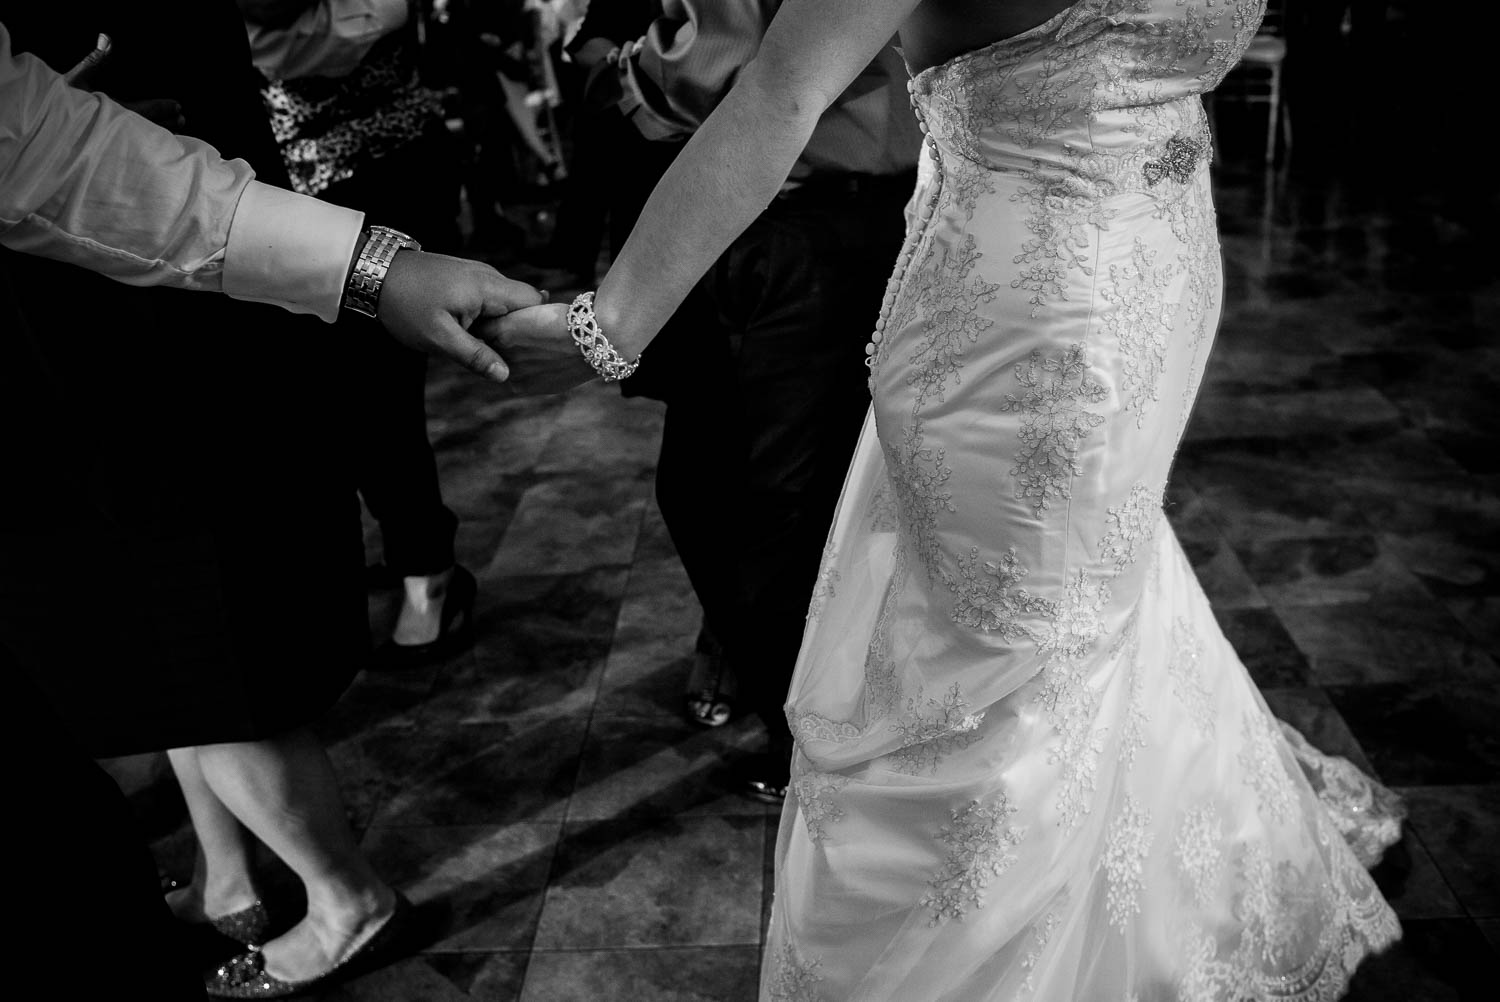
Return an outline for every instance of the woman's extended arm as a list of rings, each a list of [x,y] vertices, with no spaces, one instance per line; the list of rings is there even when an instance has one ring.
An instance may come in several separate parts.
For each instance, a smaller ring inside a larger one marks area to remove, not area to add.
[[[745,67],[734,87],[688,143],[658,185],[597,293],[595,311],[604,333],[627,359],[640,353],[735,237],[745,230],[773,199],[806,143],[820,115],[893,36],[919,0],[786,0],[778,11],[754,59]],[[555,355],[564,326],[562,305],[516,314],[490,328],[521,386],[545,391],[571,385],[560,370],[571,371],[573,384],[592,374],[587,368],[572,367]],[[570,342],[563,340],[562,348],[578,357]]]

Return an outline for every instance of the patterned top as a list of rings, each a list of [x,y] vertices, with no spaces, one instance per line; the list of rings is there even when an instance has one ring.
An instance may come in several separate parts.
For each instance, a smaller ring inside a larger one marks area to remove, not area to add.
[[[342,78],[311,77],[294,80],[271,80],[261,91],[295,191],[316,196],[331,185],[352,177],[360,165],[388,154],[418,139],[440,115],[440,94],[420,85],[416,65],[416,48],[406,32],[398,32],[378,42],[354,72]]]

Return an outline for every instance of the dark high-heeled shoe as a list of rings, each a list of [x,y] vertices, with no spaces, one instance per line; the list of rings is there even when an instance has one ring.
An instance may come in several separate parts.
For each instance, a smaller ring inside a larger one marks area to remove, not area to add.
[[[238,955],[221,965],[205,978],[205,992],[212,997],[242,999],[273,999],[297,995],[376,968],[393,959],[411,922],[412,905],[398,892],[394,911],[366,941],[327,971],[313,978],[294,981],[283,981],[265,971],[263,953],[257,948]]]
[[[723,655],[721,648],[705,627],[700,632],[684,695],[684,713],[689,722],[707,728],[723,726],[735,715],[738,681]]]
[[[425,643],[404,645],[391,642],[385,646],[386,656],[399,663],[412,663],[452,654],[472,641],[473,629],[473,613],[477,592],[477,582],[473,574],[463,567],[455,565],[442,600],[438,634],[434,640]]]

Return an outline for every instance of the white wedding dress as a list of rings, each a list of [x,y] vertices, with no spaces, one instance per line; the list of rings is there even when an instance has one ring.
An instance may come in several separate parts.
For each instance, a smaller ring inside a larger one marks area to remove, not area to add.
[[[777,848],[775,897],[761,995],[776,1002],[1336,999],[1359,960],[1399,936],[1397,921],[1364,869],[1399,832],[1395,799],[1344,761],[1323,757],[1273,717],[1223,635],[1161,510],[1163,489],[1211,347],[1220,308],[1221,266],[1208,173],[1209,137],[1200,99],[1233,65],[1259,24],[1261,0],[1083,0],[1037,28],[919,73],[912,82],[913,106],[930,137],[906,238],[871,350],[873,404],[830,537],[787,707],[798,746]]]

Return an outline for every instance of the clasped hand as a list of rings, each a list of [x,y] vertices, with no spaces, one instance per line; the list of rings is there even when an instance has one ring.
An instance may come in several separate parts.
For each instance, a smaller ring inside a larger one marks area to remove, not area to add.
[[[568,335],[565,305],[545,304],[545,295],[527,284],[507,278],[485,263],[432,253],[403,250],[397,253],[382,284],[377,317],[394,338],[410,348],[444,356],[491,381],[505,383],[520,394],[556,393],[581,384],[596,376]]]

